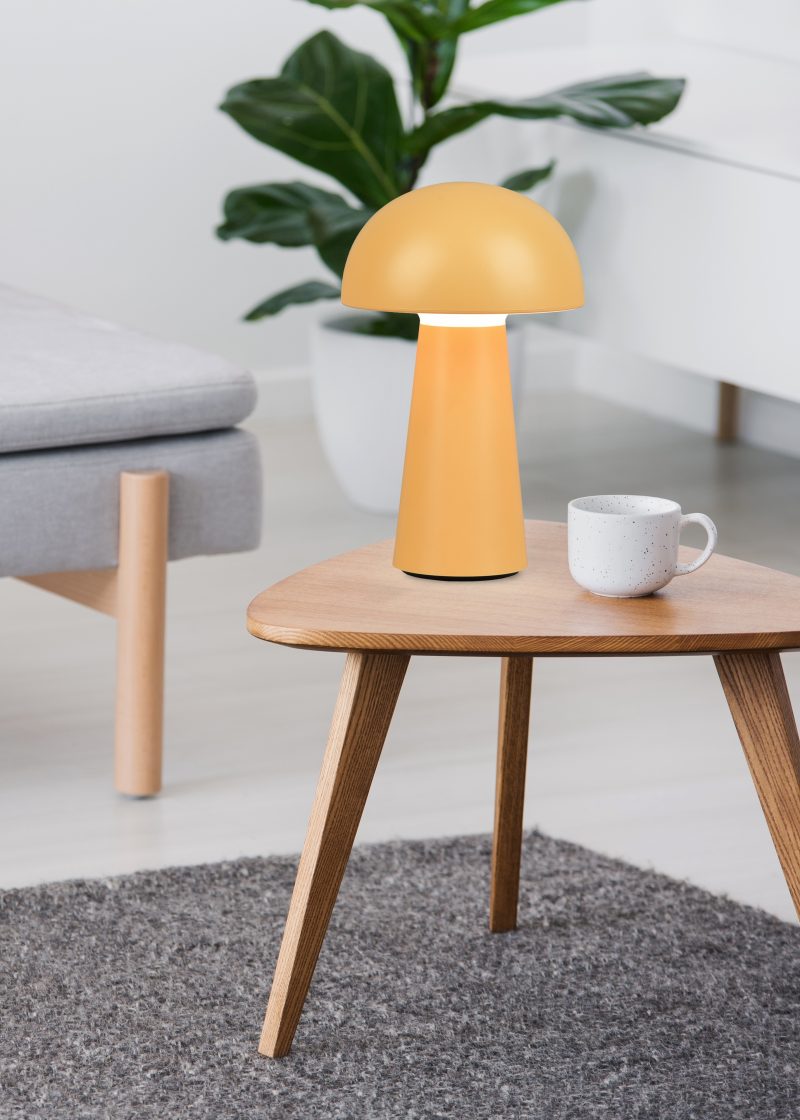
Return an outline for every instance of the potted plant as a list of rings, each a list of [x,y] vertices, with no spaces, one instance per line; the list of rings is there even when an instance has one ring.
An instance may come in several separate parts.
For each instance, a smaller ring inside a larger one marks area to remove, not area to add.
[[[412,109],[404,122],[391,75],[375,58],[353,49],[326,30],[314,35],[293,51],[277,77],[251,80],[230,88],[220,108],[253,137],[338,182],[346,195],[300,181],[243,186],[227,194],[219,237],[288,247],[313,246],[328,273],[268,296],[244,316],[250,322],[274,315],[291,305],[340,298],[339,283],[350,246],[364,223],[382,205],[413,188],[433,148],[493,115],[529,121],[567,117],[593,128],[625,128],[657,122],[674,109],[683,93],[684,80],[637,73],[594,80],[519,101],[488,100],[442,103],[448,91],[461,35],[547,7],[564,0],[340,0],[308,0],[328,9],[368,6],[386,18],[402,46],[410,72]],[[351,500],[367,509],[391,511],[398,501],[418,318],[393,314],[349,314],[321,325],[313,340],[312,359],[315,411],[323,445],[336,475]],[[502,186],[528,192],[552,173],[553,162],[509,174]]]

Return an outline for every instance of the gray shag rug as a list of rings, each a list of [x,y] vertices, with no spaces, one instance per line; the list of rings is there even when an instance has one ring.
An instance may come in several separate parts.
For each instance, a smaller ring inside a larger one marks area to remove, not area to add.
[[[466,1120],[485,1118],[657,1120],[796,1120],[800,1114],[800,930],[765,914],[534,832],[525,838],[519,931],[495,936],[487,932],[488,837],[366,846],[353,854],[290,1058],[278,1062],[257,1057],[256,1045],[295,870],[294,858],[252,859],[11,891],[0,895],[2,1053],[0,1069],[0,1117],[141,1120],[169,1117],[260,1120],[451,1117]]]

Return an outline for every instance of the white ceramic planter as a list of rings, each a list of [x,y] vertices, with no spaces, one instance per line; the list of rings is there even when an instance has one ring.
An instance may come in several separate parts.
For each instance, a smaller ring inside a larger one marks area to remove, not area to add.
[[[416,343],[405,340],[360,334],[348,329],[345,316],[318,324],[312,334],[312,385],[315,416],[324,452],[338,482],[352,503],[373,513],[395,513],[399,504],[405,446],[413,380]],[[524,331],[518,324],[508,331],[509,354],[512,388],[517,416],[522,394]]]

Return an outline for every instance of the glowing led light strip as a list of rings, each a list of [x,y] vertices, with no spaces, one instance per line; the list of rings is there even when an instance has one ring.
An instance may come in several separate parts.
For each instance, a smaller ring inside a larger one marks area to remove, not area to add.
[[[476,328],[504,326],[507,318],[506,314],[437,314],[419,313],[421,326],[469,328]]]

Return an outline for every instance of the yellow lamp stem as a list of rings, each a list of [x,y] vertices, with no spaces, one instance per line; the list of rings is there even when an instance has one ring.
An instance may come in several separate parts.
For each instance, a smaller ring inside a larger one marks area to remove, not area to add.
[[[393,565],[411,574],[439,578],[464,579],[491,578],[515,573],[527,566],[519,472],[504,316],[422,316],[419,338]],[[431,325],[457,321],[459,325]]]

